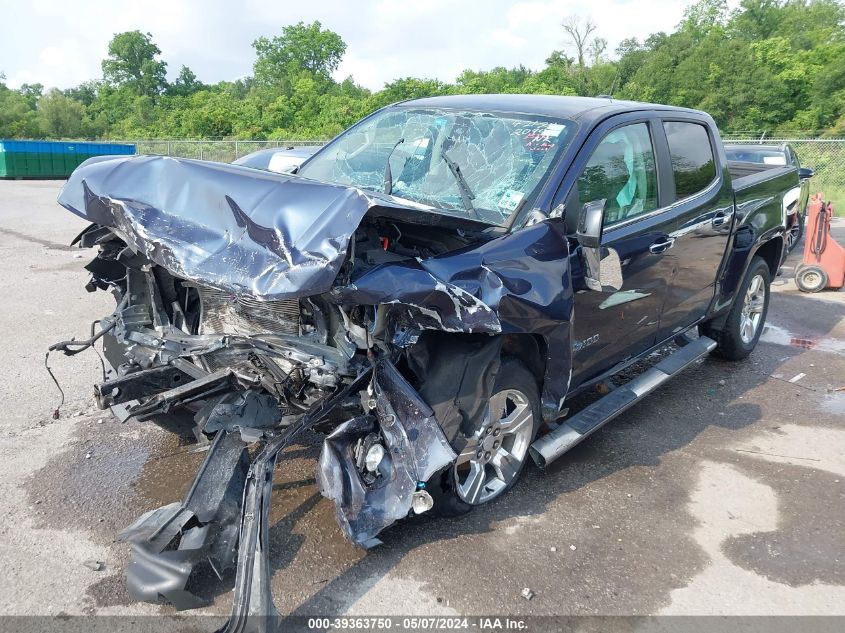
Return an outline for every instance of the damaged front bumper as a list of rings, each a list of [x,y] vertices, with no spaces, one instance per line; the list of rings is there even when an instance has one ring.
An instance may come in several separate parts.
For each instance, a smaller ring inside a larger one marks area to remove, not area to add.
[[[254,458],[250,459],[247,441],[235,431],[224,429],[217,433],[193,485],[183,501],[147,513],[121,534],[121,539],[132,543],[127,579],[131,597],[152,603],[165,599],[179,609],[195,608],[206,603],[187,589],[200,564],[207,564],[218,577],[237,564],[233,613],[227,630],[261,630],[278,617],[269,588],[270,579],[267,537],[272,478],[277,456],[301,431],[317,426],[357,393],[367,394],[366,415],[353,418],[342,424],[325,439],[316,474],[322,493],[335,502],[338,520],[345,534],[354,542],[366,548],[379,543],[375,536],[385,527],[411,514],[428,481],[454,461],[455,455],[429,408],[388,359],[377,359],[350,384],[311,409],[286,429],[268,431]],[[353,460],[353,444],[379,428],[384,441],[385,457],[378,465],[383,475],[366,482]]]
[[[118,306],[112,314],[100,320],[100,333],[89,341],[59,343],[50,348],[72,354],[102,338],[105,355],[111,366],[104,381],[94,387],[99,407],[122,410],[122,417],[162,424],[186,419],[196,439],[212,438],[207,455],[183,501],[147,512],[119,536],[132,547],[126,576],[130,595],[139,601],[172,603],[177,609],[199,608],[208,602],[196,589],[209,572],[221,579],[235,570],[235,599],[228,631],[271,630],[278,616],[269,589],[268,516],[274,468],[280,452],[303,430],[315,428],[326,433],[315,476],[322,494],[334,502],[340,527],[348,539],[365,548],[376,545],[379,532],[399,519],[432,507],[427,485],[452,464],[456,457],[431,408],[394,366],[399,355],[377,347],[355,353],[348,341],[326,346],[324,334],[191,333],[178,303],[167,310],[161,280],[143,263],[127,268],[117,292]],[[369,464],[366,454],[376,446],[380,459]],[[244,322],[254,323],[254,312],[244,312]]]

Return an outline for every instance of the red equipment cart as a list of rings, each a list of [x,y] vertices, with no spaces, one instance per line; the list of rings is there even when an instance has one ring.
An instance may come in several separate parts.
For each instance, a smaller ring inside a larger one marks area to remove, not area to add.
[[[817,292],[825,288],[839,289],[845,285],[845,249],[833,239],[830,233],[830,222],[833,215],[833,206],[831,202],[824,202],[822,193],[817,193],[808,204],[803,262],[795,272],[795,281],[800,290],[807,292]]]

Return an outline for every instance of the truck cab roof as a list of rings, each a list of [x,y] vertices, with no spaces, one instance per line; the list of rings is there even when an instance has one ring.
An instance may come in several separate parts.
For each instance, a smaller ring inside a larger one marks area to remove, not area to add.
[[[614,99],[610,97],[586,97],[547,95],[513,94],[469,94],[428,97],[401,102],[402,106],[434,108],[461,109],[530,114],[570,119],[588,123],[618,113],[646,110],[675,111],[691,113],[705,114],[700,111],[672,106]]]

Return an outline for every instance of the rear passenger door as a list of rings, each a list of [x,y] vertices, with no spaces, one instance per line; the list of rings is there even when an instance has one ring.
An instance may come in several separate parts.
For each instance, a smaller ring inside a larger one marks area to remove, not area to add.
[[[664,119],[656,131],[656,141],[666,143],[671,168],[670,191],[671,203],[667,212],[672,216],[674,223],[671,236],[677,268],[668,290],[657,336],[659,341],[683,330],[701,318],[707,311],[716,291],[715,284],[731,231],[733,219],[733,198],[729,180],[719,169],[717,141],[704,120],[678,118]]]

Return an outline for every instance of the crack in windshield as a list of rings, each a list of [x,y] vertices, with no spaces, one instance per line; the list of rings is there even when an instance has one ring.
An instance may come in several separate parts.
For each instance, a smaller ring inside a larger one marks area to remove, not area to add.
[[[574,124],[570,121],[530,115],[459,111],[429,108],[392,107],[378,112],[349,130],[323,149],[301,168],[299,175],[312,179],[362,188],[432,207],[432,211],[476,219],[492,224],[503,225],[540,186],[559,152],[567,145]]]

